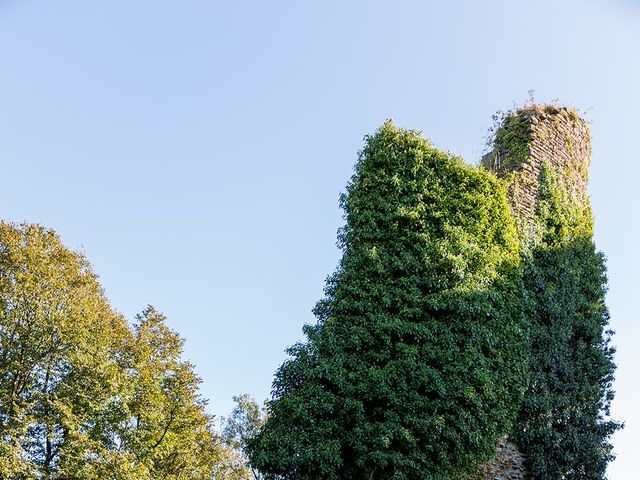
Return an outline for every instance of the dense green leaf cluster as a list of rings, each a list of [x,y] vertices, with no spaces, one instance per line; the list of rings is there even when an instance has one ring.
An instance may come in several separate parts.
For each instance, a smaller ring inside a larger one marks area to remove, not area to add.
[[[502,120],[501,127],[496,130],[493,148],[498,158],[499,165],[496,165],[496,170],[507,171],[525,161],[529,153],[528,145],[531,135],[531,123],[520,115],[512,115],[506,114]]]
[[[523,262],[527,316],[530,337],[531,375],[530,383],[514,429],[514,437],[526,455],[529,472],[534,479],[553,480],[604,479],[607,464],[612,458],[609,437],[621,425],[608,419],[614,369],[613,356],[614,350],[610,345],[610,332],[606,331],[609,316],[605,303],[606,276],[603,255],[596,250],[592,240],[592,217],[588,203],[577,202],[564,182],[563,174],[547,164],[541,171],[540,203],[536,217],[539,238],[530,239],[532,244]]]
[[[341,202],[347,223],[338,237],[343,250],[342,262],[327,283],[325,298],[316,305],[317,324],[305,326],[307,341],[290,348],[291,358],[277,371],[268,421],[248,447],[253,464],[270,478],[297,479],[452,479],[474,469],[478,463],[491,457],[497,437],[507,433],[520,403],[526,380],[526,363],[520,299],[519,244],[507,203],[505,186],[489,173],[466,165],[459,159],[436,150],[418,132],[402,130],[387,122],[372,136],[367,138],[353,177]]]

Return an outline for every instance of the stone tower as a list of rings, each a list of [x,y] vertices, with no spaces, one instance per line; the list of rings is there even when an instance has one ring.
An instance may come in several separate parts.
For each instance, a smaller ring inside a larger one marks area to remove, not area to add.
[[[588,172],[591,161],[591,149],[589,129],[586,123],[574,110],[563,107],[533,105],[515,111],[506,117],[496,134],[494,149],[482,158],[481,165],[507,181],[509,186],[509,200],[518,225],[522,228],[525,237],[533,235],[538,204],[541,172],[545,165],[556,171],[563,190],[573,204],[588,206],[587,186],[588,182]]]
[[[590,215],[587,189],[589,168],[591,161],[591,150],[589,130],[585,121],[578,116],[574,110],[562,107],[533,105],[514,111],[506,117],[497,131],[493,150],[482,158],[481,165],[507,182],[509,202],[524,245],[535,244],[541,231],[539,210],[541,189],[545,187],[541,177],[548,171],[556,172],[552,184],[558,188],[564,200],[582,207]],[[512,443],[502,439],[497,442],[495,459],[481,467],[481,477],[486,480],[523,480],[528,478],[524,464],[525,458]]]

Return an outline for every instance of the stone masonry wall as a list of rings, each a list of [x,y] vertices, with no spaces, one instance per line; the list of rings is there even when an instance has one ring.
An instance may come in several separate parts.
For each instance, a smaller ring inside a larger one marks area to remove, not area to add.
[[[480,473],[481,480],[522,480],[526,479],[525,459],[514,444],[510,443],[503,439],[497,442],[495,458],[486,464],[481,466]]]
[[[551,166],[561,171],[565,187],[580,205],[588,201],[587,191],[588,171],[591,160],[591,148],[589,130],[585,121],[578,116],[574,110],[552,106],[543,106],[535,105],[518,110],[505,119],[503,126],[496,134],[496,144],[494,150],[481,159],[481,165],[499,176],[508,180],[509,190],[509,199],[518,224],[525,232],[533,227],[534,217],[538,203],[539,179],[542,165],[546,162]]]

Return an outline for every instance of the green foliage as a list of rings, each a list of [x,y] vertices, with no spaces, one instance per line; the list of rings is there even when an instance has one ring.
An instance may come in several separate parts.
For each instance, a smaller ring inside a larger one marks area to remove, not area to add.
[[[592,238],[593,232],[593,220],[588,199],[578,199],[571,191],[571,187],[562,171],[545,162],[541,165],[538,207],[536,214],[536,220],[539,230],[538,238],[531,239],[533,244],[541,248],[550,248],[569,245],[573,242],[579,243]]]
[[[119,442],[124,449],[135,453],[136,459],[148,472],[149,478],[181,479],[186,478],[209,478],[218,453],[215,448],[216,440],[210,427],[210,419],[204,412],[205,403],[198,394],[199,377],[194,373],[192,365],[181,359],[183,340],[165,325],[165,317],[152,307],[147,307],[136,319],[132,342],[124,352],[128,357],[125,363],[129,378],[129,387],[122,397],[118,411],[126,411],[126,418],[119,422],[120,428],[116,431]]]
[[[86,258],[63,247],[56,233],[36,225],[15,226],[0,222],[0,480],[71,479],[95,480],[193,479],[211,479],[214,469],[225,462],[228,454],[212,433],[209,417],[204,413],[204,403],[197,394],[198,379],[191,365],[181,360],[182,340],[164,324],[164,317],[150,307],[139,316],[134,330],[110,308]],[[220,474],[217,478],[234,478]]]
[[[236,458],[237,472],[242,475],[240,478],[247,479],[251,478],[256,479],[261,478],[261,475],[254,469],[250,467],[245,453],[247,448],[247,443],[249,439],[255,437],[266,421],[265,411],[251,396],[245,394],[232,397],[236,404],[229,417],[224,420],[223,437],[227,446],[237,453]]]
[[[506,172],[525,161],[529,154],[528,145],[528,141],[531,136],[531,126],[530,121],[521,115],[511,113],[506,115],[502,118],[500,127],[495,134],[495,141],[494,145],[495,151],[499,156],[500,164],[496,166],[499,171]]]
[[[561,478],[569,480],[604,479],[607,464],[612,458],[609,438],[621,425],[608,419],[610,403],[613,397],[612,384],[615,367],[613,360],[614,349],[610,345],[610,332],[606,331],[609,317],[605,302],[606,275],[603,256],[596,251],[592,241],[592,218],[588,204],[579,203],[569,193],[561,173],[546,164],[541,172],[540,201],[536,219],[540,230],[540,238],[535,242],[524,263],[524,275],[531,346],[531,380],[513,434],[526,455],[529,472],[535,480],[553,480]]]
[[[266,419],[264,410],[250,395],[244,394],[245,395],[234,396],[233,399],[236,404],[229,417],[225,419],[223,434],[226,442],[234,448],[242,450],[246,447],[246,443],[248,439],[254,437],[263,425]]]
[[[3,454],[0,459],[0,477],[13,479],[48,478],[55,472],[66,467],[73,458],[82,458],[94,452],[91,442],[97,420],[103,414],[110,399],[116,395],[123,378],[114,354],[127,330],[124,321],[111,311],[87,262],[83,257],[64,248],[55,233],[34,225],[13,226],[0,222],[0,448]]]
[[[253,464],[269,478],[298,479],[451,479],[475,469],[478,463],[492,456],[496,438],[507,433],[520,402],[526,378],[521,312],[518,241],[507,204],[505,187],[489,173],[467,166],[459,159],[436,150],[416,132],[403,130],[386,123],[367,140],[342,203],[347,223],[338,237],[344,253],[338,269],[327,281],[326,296],[314,309],[319,323],[304,328],[308,340],[289,349],[291,357],[276,373],[267,421],[256,437],[250,440],[247,448]]]

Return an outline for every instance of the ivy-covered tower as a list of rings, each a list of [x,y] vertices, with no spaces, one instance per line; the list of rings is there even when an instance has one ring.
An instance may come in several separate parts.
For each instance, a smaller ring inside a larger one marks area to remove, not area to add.
[[[614,372],[613,349],[609,344],[608,313],[605,303],[606,277],[603,255],[596,251],[592,239],[592,217],[587,190],[591,153],[590,136],[587,124],[574,110],[562,107],[533,105],[507,114],[496,132],[494,149],[482,159],[481,165],[507,182],[512,214],[519,229],[523,253],[524,300],[530,340],[530,384],[510,438],[516,445],[499,446],[495,461],[485,467],[487,478],[498,479],[530,478],[536,480],[573,479],[604,479],[607,462],[612,458],[609,437],[620,425],[609,419],[609,405],[613,395],[611,387]]]
[[[591,148],[589,128],[586,123],[574,110],[562,107],[533,105],[516,111],[506,116],[496,134],[494,149],[481,160],[483,166],[508,182],[509,186],[509,199],[518,224],[523,228],[525,236],[531,241],[534,234],[540,197],[541,177],[545,168],[552,168],[558,175],[558,180],[567,198],[577,206],[588,207],[589,202],[587,190],[589,169],[591,161]]]
[[[410,480],[446,480],[482,477],[492,480],[603,480],[611,454],[610,435],[620,426],[608,418],[614,367],[609,339],[604,260],[592,242],[592,217],[586,189],[591,152],[587,124],[572,109],[533,105],[506,115],[496,132],[494,150],[475,168],[437,149],[417,132],[399,128],[388,122],[367,138],[341,203],[347,220],[338,237],[343,256],[314,311],[318,323],[303,327],[307,339],[288,350],[290,356],[276,373],[267,422],[246,445],[251,464],[269,480]]]

